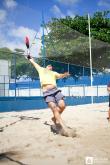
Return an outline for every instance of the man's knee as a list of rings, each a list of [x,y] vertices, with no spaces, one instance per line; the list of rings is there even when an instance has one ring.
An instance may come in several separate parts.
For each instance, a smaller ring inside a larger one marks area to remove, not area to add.
[[[59,109],[63,110],[67,107],[64,105],[63,105],[59,107],[61,108]]]
[[[48,106],[54,111],[57,110],[57,107],[55,103],[51,102],[49,104],[48,102]]]
[[[66,107],[65,103],[63,102],[59,102],[59,104],[58,104],[60,109],[64,110]]]

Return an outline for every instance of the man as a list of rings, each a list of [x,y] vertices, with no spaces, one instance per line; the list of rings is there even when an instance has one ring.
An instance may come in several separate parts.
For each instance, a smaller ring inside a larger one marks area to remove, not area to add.
[[[107,90],[109,94],[109,108],[108,113],[108,117],[107,118],[109,122],[110,120],[110,81],[107,86]]]
[[[53,114],[52,120],[55,124],[59,124],[61,127],[65,129],[66,127],[66,126],[63,121],[61,117],[61,113],[63,112],[65,108],[65,104],[62,93],[61,94],[61,90],[57,89],[56,79],[63,78],[69,76],[69,73],[68,72],[61,74],[58,73],[54,71],[52,71],[52,66],[50,65],[49,64],[46,68],[42,67],[34,61],[34,60],[29,54],[27,57],[28,59],[34,67],[35,67],[39,74],[41,86],[43,92],[43,96],[45,101],[48,105],[48,107],[52,110]]]

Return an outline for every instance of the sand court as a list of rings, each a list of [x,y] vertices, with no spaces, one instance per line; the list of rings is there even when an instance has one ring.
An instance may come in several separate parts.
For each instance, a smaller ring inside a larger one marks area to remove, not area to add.
[[[56,164],[71,165],[85,165],[87,162],[89,157],[94,164],[105,165],[110,165],[110,124],[105,117],[107,117],[108,103],[99,103],[101,104],[70,106],[68,106],[62,115],[62,117],[69,128],[76,130],[76,137],[71,137],[61,136],[61,134],[55,134],[51,129],[52,124],[53,124],[51,120],[52,114],[49,109],[41,110],[36,110],[17,112],[12,112],[0,113],[0,165],[15,165],[19,164],[24,165],[52,165]]]

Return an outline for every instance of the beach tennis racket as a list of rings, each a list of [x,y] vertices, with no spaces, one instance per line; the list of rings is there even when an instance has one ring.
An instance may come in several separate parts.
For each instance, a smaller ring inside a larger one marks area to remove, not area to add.
[[[25,39],[25,43],[27,50],[27,58],[28,60],[31,59],[30,52],[30,46],[29,39],[26,35]]]

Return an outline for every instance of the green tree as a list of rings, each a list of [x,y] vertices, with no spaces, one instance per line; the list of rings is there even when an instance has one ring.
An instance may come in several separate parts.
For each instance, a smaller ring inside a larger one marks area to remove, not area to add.
[[[11,77],[14,78],[15,78],[15,69],[16,69],[16,78],[20,78],[21,76],[26,75],[32,78],[32,79],[36,79],[38,76],[37,72],[29,63],[27,59],[25,59],[24,55],[24,51],[21,49],[16,49],[13,51],[12,51],[8,48],[0,48],[0,59],[2,59],[7,60],[11,62]],[[16,68],[15,68],[15,64],[16,64]]]
[[[46,25],[49,29],[49,33],[45,36],[46,46],[47,57],[51,59],[62,60],[63,62],[67,62],[79,65],[90,66],[90,62],[89,56],[90,58],[89,51],[89,40],[88,35],[89,37],[88,22],[88,17],[87,15],[83,16],[80,16],[76,15],[75,18],[68,17],[59,19],[55,18]],[[110,44],[109,46],[110,40],[110,19],[108,15],[110,11],[105,11],[103,12],[95,12],[93,16],[92,15],[90,20],[91,26],[91,33],[92,51],[93,63],[93,67],[103,70],[103,68],[110,67],[109,61],[110,55]]]

